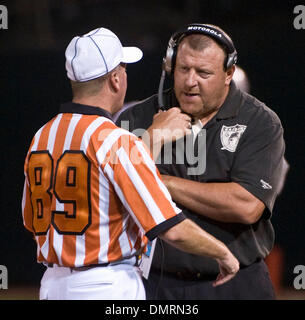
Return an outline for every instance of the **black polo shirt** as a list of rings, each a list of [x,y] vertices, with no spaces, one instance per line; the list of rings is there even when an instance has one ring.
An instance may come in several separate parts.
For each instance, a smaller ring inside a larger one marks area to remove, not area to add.
[[[216,221],[197,214],[177,203],[187,217],[199,224],[203,229],[225,243],[236,256],[242,267],[249,265],[259,259],[264,257],[271,251],[274,241],[274,232],[270,219],[275,201],[280,187],[280,179],[283,173],[285,143],[283,139],[283,129],[277,115],[264,104],[252,96],[238,89],[232,81],[228,96],[218,112],[203,128],[206,135],[206,162],[205,171],[197,175],[188,175],[188,169],[191,165],[185,160],[183,164],[177,162],[175,156],[175,145],[173,149],[173,164],[159,164],[158,168],[162,174],[167,174],[206,183],[213,182],[235,182],[239,184],[263,202],[266,207],[264,214],[257,223],[250,225],[235,223],[225,223]],[[215,275],[219,272],[217,263],[211,259],[184,253],[164,243],[164,270],[171,271],[182,271],[201,272],[211,275]],[[146,129],[152,124],[153,116],[158,110],[158,103],[157,94],[128,109],[121,114],[117,121],[118,126],[124,120],[129,120],[129,131],[140,128]],[[164,101],[168,107],[179,106],[172,90],[166,90],[164,94]],[[159,244],[156,248],[153,266],[159,269],[162,261],[162,249]]]

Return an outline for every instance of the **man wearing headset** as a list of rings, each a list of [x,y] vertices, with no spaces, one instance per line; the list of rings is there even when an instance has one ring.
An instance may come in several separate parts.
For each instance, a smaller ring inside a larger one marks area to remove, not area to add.
[[[190,24],[173,35],[170,40],[164,61],[159,93],[124,111],[117,120],[118,125],[126,126],[126,120],[130,131],[141,128],[148,131],[141,136],[150,148],[156,160],[164,182],[178,206],[182,209],[185,215],[195,221],[203,228],[224,242],[238,258],[241,267],[238,275],[231,282],[216,288],[211,285],[217,274],[217,265],[211,259],[199,257],[181,252],[161,241],[157,242],[150,275],[145,284],[147,299],[274,299],[275,295],[264,259],[272,249],[274,241],[274,231],[270,221],[275,200],[279,191],[280,178],[283,173],[284,151],[283,129],[277,115],[264,104],[252,96],[239,90],[232,80],[237,59],[237,54],[231,38],[218,26],[199,24]],[[173,88],[162,91],[165,73],[173,75]],[[187,149],[191,137],[193,149]],[[187,128],[192,128],[192,135],[188,134]],[[189,150],[193,150],[193,157],[189,157]],[[172,145],[171,151],[165,146]],[[170,162],[168,156],[169,151],[171,156]]]

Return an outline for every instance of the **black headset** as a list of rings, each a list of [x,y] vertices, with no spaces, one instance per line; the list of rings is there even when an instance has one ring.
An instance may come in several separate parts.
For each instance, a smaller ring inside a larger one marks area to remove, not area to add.
[[[172,36],[169,41],[165,57],[163,59],[163,68],[168,74],[172,74],[175,66],[177,51],[179,45],[182,39],[186,36],[190,34],[202,34],[210,37],[214,39],[218,42],[222,44],[225,48],[227,55],[224,66],[225,70],[227,70],[237,62],[237,52],[233,43],[230,37],[222,30],[216,26],[207,24],[200,24],[194,23],[188,25],[174,34]]]

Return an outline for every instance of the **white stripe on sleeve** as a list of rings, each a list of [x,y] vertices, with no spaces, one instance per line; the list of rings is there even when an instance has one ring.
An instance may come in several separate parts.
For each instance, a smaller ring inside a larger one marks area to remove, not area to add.
[[[143,141],[134,141],[137,146],[137,147],[140,152],[143,159],[144,159],[145,163],[149,169],[150,169],[154,176],[155,180],[156,180],[159,187],[163,192],[168,200],[169,200],[173,208],[177,214],[181,212],[181,211],[182,210],[177,207],[175,202],[173,202],[170,194],[168,190],[162,181],[157,174],[157,168],[154,162],[151,157],[147,152],[143,145]]]
[[[121,148],[116,152],[122,165],[133,184],[137,191],[139,195],[142,199],[156,224],[160,224],[162,222],[166,220],[163,215],[158,206],[151,195],[138,173],[134,167],[130,159],[123,148]]]
[[[116,182],[114,178],[114,173],[110,165],[108,164],[106,164],[104,169],[108,177],[113,185],[116,192],[122,203],[126,209],[131,215],[138,226],[142,231],[144,234],[145,232],[145,231],[142,226],[136,218],[135,214],[129,206],[128,202],[126,200],[122,191],[120,187]]]

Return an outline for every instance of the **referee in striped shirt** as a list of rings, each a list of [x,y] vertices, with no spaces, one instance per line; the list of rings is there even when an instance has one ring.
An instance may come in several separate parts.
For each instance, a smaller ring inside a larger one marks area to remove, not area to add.
[[[62,105],[58,114],[37,131],[30,145],[24,166],[25,178],[22,207],[24,225],[33,234],[37,244],[37,262],[42,263],[47,267],[41,281],[40,299],[54,299],[59,300],[70,299],[145,299],[145,292],[137,262],[137,257],[146,250],[147,241],[159,237],[177,248],[193,254],[205,256],[215,259],[219,265],[219,274],[214,283],[215,287],[232,279],[239,269],[239,263],[226,246],[185,217],[181,211],[175,204],[165,186],[148,150],[141,140],[131,133],[116,126],[112,120],[112,115],[122,108],[127,87],[126,64],[139,61],[142,57],[142,51],[135,47],[123,47],[117,36],[108,29],[98,28],[82,36],[74,37],[66,49],[66,63],[67,75],[71,82],[73,94],[73,101]],[[185,127],[183,134],[190,134],[190,119],[185,114]]]

